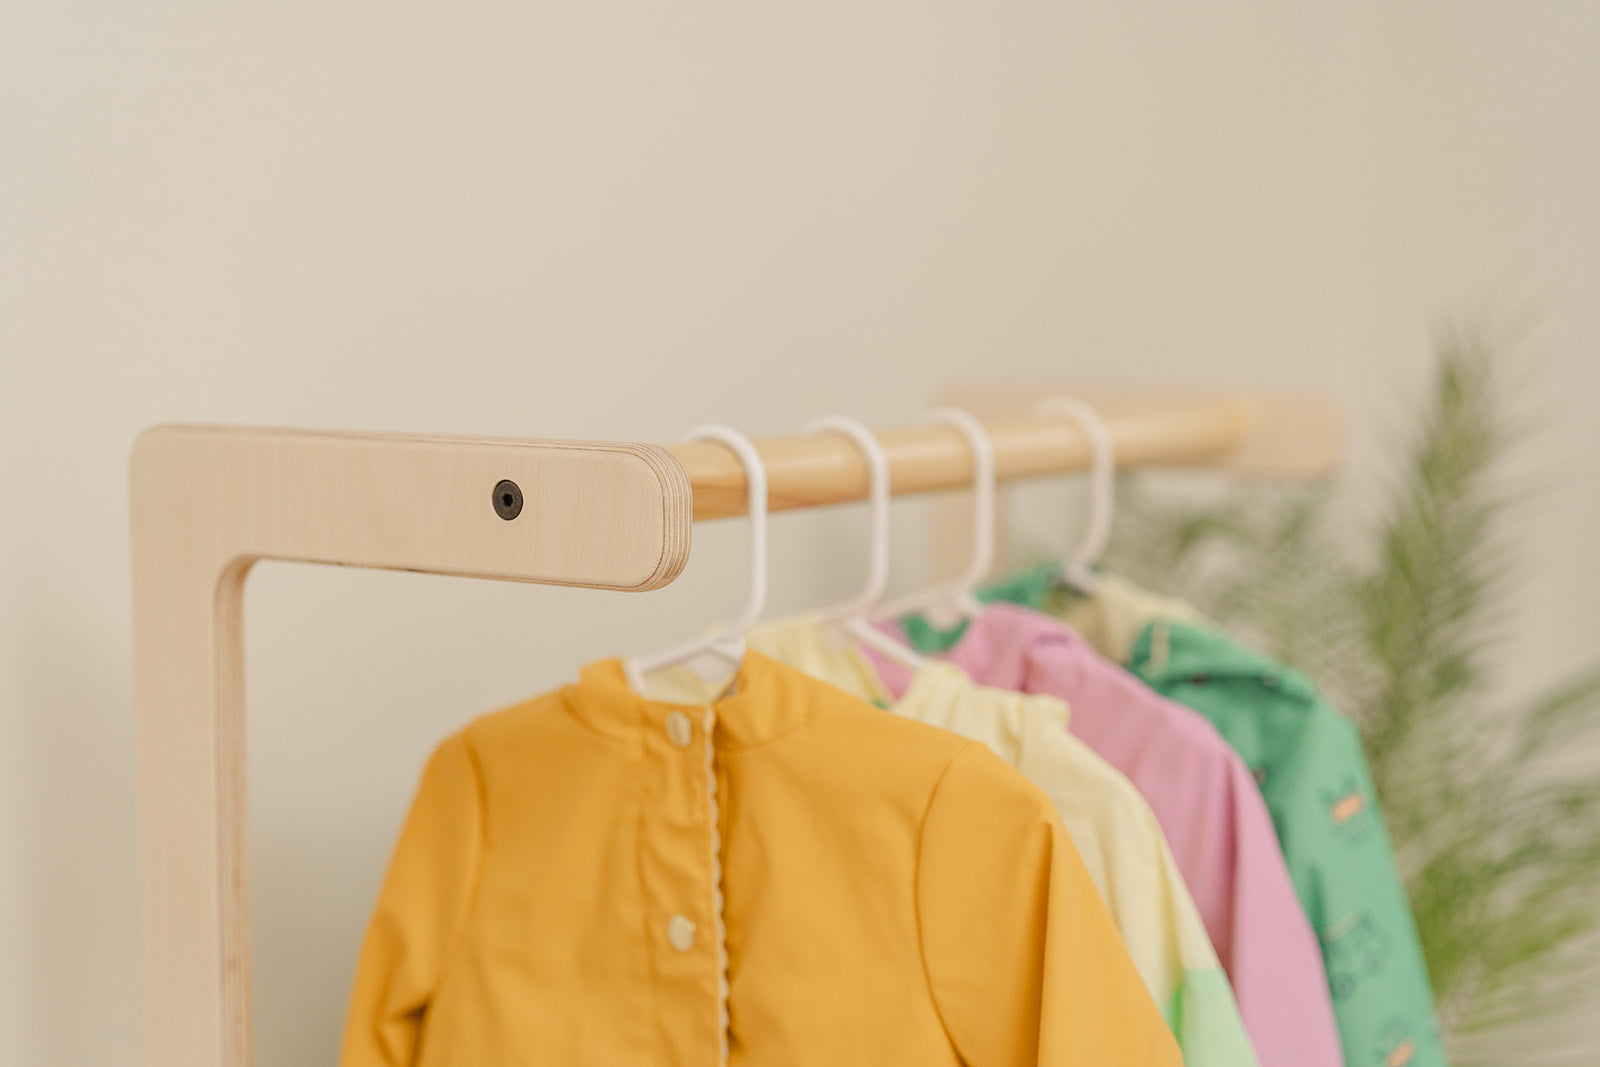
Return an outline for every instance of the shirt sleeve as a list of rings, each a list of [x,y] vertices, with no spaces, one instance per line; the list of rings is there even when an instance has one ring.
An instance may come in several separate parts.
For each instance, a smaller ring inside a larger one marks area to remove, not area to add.
[[[458,734],[441,744],[427,764],[395,850],[362,947],[348,1013],[340,1063],[342,1067],[411,1067],[429,1006],[463,928],[475,894],[482,854],[483,814],[481,782],[466,739]]]
[[[1234,756],[1225,763],[1226,854],[1233,858],[1224,873],[1221,920],[1225,925],[1226,966],[1243,1019],[1263,1067],[1337,1067],[1346,1061],[1322,962],[1321,946],[1296,891],[1271,818],[1254,779],[1243,761]]]
[[[1153,917],[1170,961],[1172,986],[1165,1001],[1158,999],[1179,1042],[1186,1067],[1256,1067],[1260,1062],[1247,1034],[1235,997],[1154,815],[1140,802],[1144,823],[1143,833],[1133,839],[1141,851],[1150,853],[1150,869],[1146,892],[1157,908]],[[1317,1061],[1311,1056],[1299,1061],[1301,1067],[1311,1067]],[[1144,967],[1147,984],[1151,973]]]
[[[1413,1067],[1445,1067],[1447,1060],[1439,1038],[1429,977],[1407,898],[1355,728],[1326,705],[1318,703],[1294,749],[1263,787],[1268,793],[1292,878],[1320,939],[1328,985],[1348,1062],[1364,1055]]]
[[[970,744],[952,760],[925,813],[917,871],[918,918],[929,985],[951,1041],[970,1067],[1020,1067],[1024,1065],[1095,1063],[1148,1067],[1179,1067],[1183,1060],[1172,1035],[1146,989],[1061,822],[1044,795],[984,747]]]

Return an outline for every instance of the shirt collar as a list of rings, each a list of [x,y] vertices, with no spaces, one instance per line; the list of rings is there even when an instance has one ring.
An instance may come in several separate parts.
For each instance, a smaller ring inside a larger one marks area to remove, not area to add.
[[[943,649],[931,649],[923,643],[907,618],[884,623],[879,628],[897,639],[902,634],[920,652],[940,651],[943,659],[959,667],[974,679],[981,679],[984,684],[1007,690],[1028,692],[1031,673],[1041,646],[1049,645],[1059,660],[1063,648],[1074,658],[1094,654],[1086,641],[1055,618],[1023,605],[1002,601],[988,604],[983,611],[964,623],[958,639]],[[910,672],[868,649],[864,650],[894,693],[903,692],[910,680]]]
[[[707,684],[686,668],[670,668],[662,673],[674,700],[650,699],[629,688],[620,658],[591,663],[580,670],[578,682],[562,691],[566,705],[586,727],[610,739],[632,744],[641,729],[664,729],[669,715],[683,712],[699,723],[708,709],[715,715],[714,741],[718,749],[744,748],[774,740],[804,725],[812,714],[822,684],[757,652],[747,652],[733,676]]]
[[[1038,730],[1066,733],[1070,710],[1064,701],[1049,696],[1024,694],[977,684],[952,662],[928,661],[913,674],[903,695],[893,708],[894,713],[945,729],[982,743],[1013,767],[1022,764],[1030,739]]]
[[[896,714],[946,729],[983,742],[1013,764],[1020,758],[1025,733],[1041,723],[1057,731],[1066,730],[1069,713],[1066,703],[1052,697],[1022,694],[978,684],[955,662],[927,659],[914,671],[886,659],[867,647],[832,643],[814,616],[758,624],[749,634],[750,641],[803,671],[812,672],[853,695],[872,701]]]
[[[1159,620],[1148,625],[1135,642],[1128,662],[1129,668],[1149,682],[1158,685],[1228,679],[1253,681],[1263,686],[1308,700],[1316,699],[1316,689],[1304,674],[1239,643],[1227,635],[1211,627],[1170,620]]]

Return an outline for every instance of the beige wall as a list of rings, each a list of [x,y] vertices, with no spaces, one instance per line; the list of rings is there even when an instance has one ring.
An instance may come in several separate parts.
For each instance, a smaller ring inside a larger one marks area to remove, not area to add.
[[[664,441],[708,418],[769,434],[837,409],[883,424],[911,418],[944,382],[970,378],[1319,385],[1345,398],[1355,421],[1355,507],[1368,507],[1388,428],[1409,409],[1425,376],[1427,328],[1443,311],[1537,306],[1538,396],[1561,423],[1546,436],[1538,473],[1557,487],[1530,524],[1511,688],[1594,657],[1600,602],[1592,532],[1600,523],[1600,207],[1595,203],[1600,9],[1591,4],[1133,5],[472,5],[418,12],[377,4],[15,3],[0,6],[0,1064],[129,1064],[138,1024],[123,465],[134,433],[160,419]],[[419,762],[431,742],[469,715],[558,682],[585,658],[665,645],[738,602],[738,525],[699,529],[694,563],[675,587],[645,598],[269,565],[250,580],[248,622],[261,1063],[330,1063],[353,952]],[[843,594],[862,528],[859,513],[784,518],[775,531],[775,611]],[[901,581],[923,574],[918,506],[905,506]]]

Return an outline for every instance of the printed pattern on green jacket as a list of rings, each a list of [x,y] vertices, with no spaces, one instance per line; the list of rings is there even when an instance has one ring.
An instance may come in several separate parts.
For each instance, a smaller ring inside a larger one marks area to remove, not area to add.
[[[1160,693],[1206,715],[1253,770],[1278,833],[1297,893],[1320,939],[1347,1064],[1377,1067],[1443,1067],[1446,1061],[1438,1033],[1430,984],[1418,939],[1355,727],[1324,701],[1306,676],[1242,647],[1221,633],[1185,623],[1156,621],[1141,632],[1127,666]]]

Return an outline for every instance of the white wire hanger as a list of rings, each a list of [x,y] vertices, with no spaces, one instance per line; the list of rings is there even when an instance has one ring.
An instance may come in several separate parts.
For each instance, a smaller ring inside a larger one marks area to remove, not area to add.
[[[1077,423],[1089,440],[1091,448],[1090,514],[1085,530],[1075,550],[1064,560],[1058,577],[1067,587],[1083,595],[1092,595],[1099,581],[1096,569],[1109,541],[1115,507],[1115,445],[1108,424],[1095,408],[1077,397],[1061,395],[1049,398],[1038,405],[1035,412],[1040,415],[1068,417]]]
[[[746,648],[745,635],[762,613],[767,595],[767,552],[768,486],[765,467],[755,447],[745,435],[727,426],[713,424],[699,427],[685,434],[684,441],[711,440],[723,444],[737,455],[745,472],[751,537],[749,560],[749,594],[743,611],[733,623],[710,634],[653,655],[629,657],[623,664],[626,681],[634,692],[644,696],[646,676],[660,669],[685,662],[707,681],[714,681],[720,671],[738,667],[744,659]]]
[[[975,593],[991,572],[995,551],[996,492],[996,464],[993,444],[983,423],[967,411],[952,407],[941,407],[928,412],[928,420],[953,426],[965,436],[973,456],[974,476],[974,513],[973,550],[968,565],[958,578],[893,600],[880,606],[875,614],[877,618],[897,617],[910,613],[925,613],[943,625],[972,619],[983,612],[983,608]]]
[[[866,459],[869,473],[869,498],[871,517],[869,569],[865,585],[857,595],[818,612],[819,620],[882,654],[913,672],[925,663],[925,658],[903,643],[895,640],[872,625],[871,613],[881,600],[889,579],[891,485],[888,458],[877,436],[860,421],[841,415],[833,415],[817,419],[805,426],[802,432],[809,434],[829,432],[841,434],[857,445]]]

